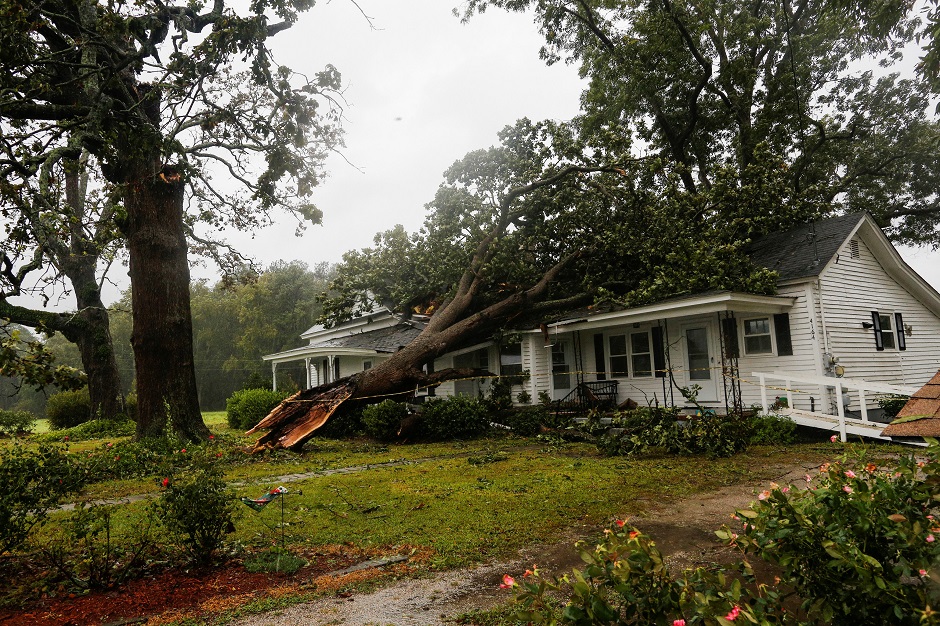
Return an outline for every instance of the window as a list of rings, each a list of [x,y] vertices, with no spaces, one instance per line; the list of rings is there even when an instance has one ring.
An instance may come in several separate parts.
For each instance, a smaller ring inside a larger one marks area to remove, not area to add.
[[[521,343],[511,343],[500,347],[500,376],[517,376],[521,375],[523,369],[522,364],[522,352]]]
[[[895,350],[897,346],[894,331],[895,327],[893,323],[896,317],[900,319],[900,314],[893,315],[889,313],[881,313],[877,311],[871,311],[872,323],[866,326],[870,327],[874,326],[875,344],[876,350],[881,351],[887,349]],[[898,328],[903,332],[903,326]]]
[[[749,355],[760,354],[771,354],[773,351],[770,322],[769,318],[744,319],[743,325],[745,353]]]
[[[653,373],[652,360],[651,343],[649,333],[645,331],[643,332],[634,332],[630,334],[631,352],[631,363],[634,377],[651,377]]]
[[[626,335],[613,335],[609,337],[610,368],[611,376],[616,377],[628,377],[628,369],[627,365],[628,359]]]
[[[371,360],[364,360],[362,366],[362,371],[366,371],[372,368],[373,366],[373,361]]]

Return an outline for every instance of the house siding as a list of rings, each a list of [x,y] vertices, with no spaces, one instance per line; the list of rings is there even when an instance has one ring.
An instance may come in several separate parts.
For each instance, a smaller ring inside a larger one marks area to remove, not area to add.
[[[940,319],[908,291],[889,276],[863,240],[858,240],[858,256],[854,259],[847,241],[834,261],[820,277],[820,288],[829,348],[845,369],[845,376],[900,385],[921,386],[935,374],[940,366],[940,335],[935,331],[940,325]],[[887,349],[876,351],[873,330],[863,328],[862,323],[871,321],[871,310],[885,314],[902,313],[904,324],[913,327],[913,334],[906,338],[906,350]]]
[[[769,317],[765,315],[737,313],[739,341],[742,351],[738,364],[741,386],[742,405],[746,408],[761,403],[761,394],[758,377],[751,376],[753,372],[777,373],[782,372],[799,372],[803,374],[821,374],[817,356],[818,320],[818,307],[811,291],[812,285],[804,283],[779,288],[778,295],[796,298],[794,305],[788,312],[789,316],[791,340],[793,355],[778,356],[776,342],[774,342],[774,353],[763,355],[747,355],[743,353],[743,332],[741,320],[756,317]],[[819,406],[821,394],[818,388],[807,388],[803,386],[791,386],[795,408],[809,410],[812,405]],[[777,396],[786,397],[786,389],[770,390],[771,397]]]

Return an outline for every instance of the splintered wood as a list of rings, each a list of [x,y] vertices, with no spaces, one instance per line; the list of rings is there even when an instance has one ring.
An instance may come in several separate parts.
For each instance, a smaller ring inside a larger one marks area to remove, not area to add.
[[[329,418],[352,394],[355,388],[352,384],[346,383],[324,391],[306,390],[298,392],[286,399],[250,430],[245,434],[251,434],[263,430],[269,431],[256,442],[253,451],[258,451],[267,448],[290,448],[299,447],[319,428],[326,423]]]

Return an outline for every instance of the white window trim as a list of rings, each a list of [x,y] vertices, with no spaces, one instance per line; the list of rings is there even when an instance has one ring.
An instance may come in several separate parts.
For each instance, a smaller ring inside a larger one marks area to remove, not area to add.
[[[630,371],[630,378],[645,379],[655,378],[654,348],[652,334],[652,327],[646,328],[632,329],[627,333]],[[634,355],[632,337],[635,334],[646,334],[649,351],[644,353],[635,353],[638,355],[648,355],[650,360],[650,373],[647,375],[637,375],[633,359]]]
[[[740,318],[741,320],[739,335],[739,344],[741,348],[741,353],[745,356],[752,356],[756,357],[767,356],[777,356],[776,333],[773,314],[763,315],[751,316],[744,318]],[[765,319],[768,321],[768,325],[771,344],[771,350],[768,352],[748,352],[746,338],[763,335],[746,335],[745,331],[746,323],[751,320],[762,320]]]
[[[883,351],[899,352],[897,333],[898,329],[895,327],[896,321],[895,311],[891,310],[887,312],[877,309],[879,317],[887,317],[891,328],[887,333],[890,337],[893,345],[889,347],[885,344],[884,340],[886,332],[883,323],[881,326],[881,335]]]
[[[630,357],[629,330],[626,329],[621,332],[610,332],[605,335],[607,370],[606,374],[612,379],[618,380],[627,379],[631,377],[629,369],[630,369]],[[612,350],[610,341],[612,337],[624,337],[624,353],[615,355]],[[612,360],[615,357],[623,357],[627,368],[627,372],[619,372],[613,367]]]

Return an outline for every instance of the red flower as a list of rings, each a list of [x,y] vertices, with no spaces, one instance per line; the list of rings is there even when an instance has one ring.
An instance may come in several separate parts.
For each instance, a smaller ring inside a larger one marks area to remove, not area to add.
[[[640,532],[636,531],[631,531],[629,534],[629,539],[636,539],[640,534]]]
[[[166,477],[162,479],[161,483],[164,488],[168,486],[169,482],[169,478]]]
[[[614,522],[617,526],[622,528],[625,524],[625,520],[621,520],[619,519]]]
[[[514,578],[507,574],[502,577],[502,582],[499,587],[502,589],[508,589],[514,587],[516,584]]]
[[[733,621],[737,618],[740,613],[740,609],[738,606],[734,606],[730,612],[724,618],[729,621]]]

